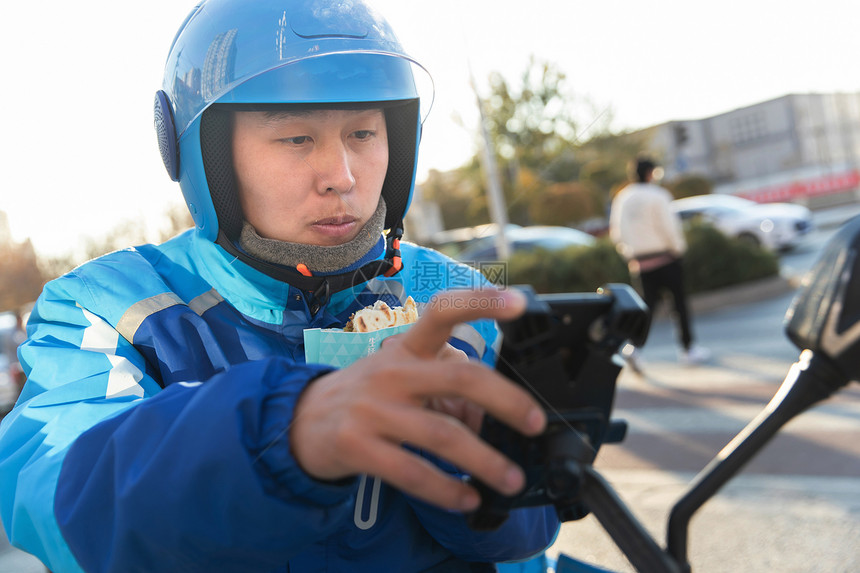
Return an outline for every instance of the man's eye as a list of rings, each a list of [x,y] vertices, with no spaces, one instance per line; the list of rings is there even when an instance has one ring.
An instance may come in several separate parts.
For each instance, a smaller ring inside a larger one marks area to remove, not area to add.
[[[360,140],[369,139],[375,135],[375,131],[371,130],[359,130],[355,132],[354,131],[353,136]]]
[[[293,145],[302,145],[307,143],[312,139],[308,136],[298,136],[294,137],[290,137],[281,139],[282,142],[287,143]]]

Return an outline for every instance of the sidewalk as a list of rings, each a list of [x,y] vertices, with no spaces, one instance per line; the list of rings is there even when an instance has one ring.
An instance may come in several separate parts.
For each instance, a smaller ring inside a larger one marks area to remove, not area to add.
[[[688,558],[695,573],[722,573],[732,571],[748,573],[776,573],[845,572],[860,570],[860,486],[857,479],[837,478],[812,478],[741,475],[727,484],[721,492],[694,515],[689,528]],[[669,510],[684,492],[694,474],[669,474],[664,471],[603,471],[620,496],[660,545],[665,548],[666,527]],[[564,524],[556,542],[547,553],[554,559],[561,553],[621,573],[630,573],[635,571],[594,517],[590,515],[582,520]]]
[[[846,468],[817,462],[824,454],[809,455],[815,448],[850,448],[860,436],[860,396],[855,390],[834,403],[817,406],[789,423],[781,434],[695,514],[689,525],[688,557],[694,573],[722,573],[730,570],[750,573],[860,572],[860,480],[856,475],[857,458]],[[692,369],[672,362],[649,361],[647,381],[625,369],[619,379],[620,408],[615,408],[614,417],[631,423],[625,442],[603,446],[594,465],[661,547],[665,547],[669,513],[704,464],[691,471],[668,471],[665,459],[651,458],[657,449],[671,443],[685,451],[708,444],[707,435],[732,436],[759,412],[765,403],[750,396],[742,397],[745,389],[782,379],[784,366],[761,359],[753,369],[713,363]],[[633,568],[593,515],[581,520],[564,524],[557,540],[547,553],[554,559],[560,553],[621,573],[633,573]],[[719,444],[705,456],[709,458],[729,441],[716,440]],[[636,448],[648,440],[654,444],[648,452]],[[698,395],[698,407],[689,405],[691,395]],[[827,443],[834,436],[840,436],[841,444]],[[628,393],[639,395],[634,404]],[[777,457],[781,462],[766,468]]]

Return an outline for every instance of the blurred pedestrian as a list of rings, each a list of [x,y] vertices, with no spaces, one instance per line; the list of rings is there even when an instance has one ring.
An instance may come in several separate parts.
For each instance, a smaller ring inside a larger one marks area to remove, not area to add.
[[[627,262],[634,284],[641,293],[653,315],[666,291],[671,295],[680,346],[679,359],[682,363],[694,364],[706,361],[711,354],[704,348],[695,344],[684,287],[683,266],[683,256],[687,248],[680,219],[669,207],[673,197],[669,191],[654,182],[658,166],[651,158],[641,157],[631,162],[629,173],[630,183],[620,190],[613,199],[610,212],[610,238]],[[630,365],[637,371],[641,370],[638,349],[631,349],[627,354]]]

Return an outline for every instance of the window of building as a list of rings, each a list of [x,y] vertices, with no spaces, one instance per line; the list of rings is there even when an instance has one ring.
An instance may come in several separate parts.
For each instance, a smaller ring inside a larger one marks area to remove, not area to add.
[[[730,132],[733,144],[743,144],[766,136],[766,122],[763,113],[748,113],[731,119],[730,122]]]

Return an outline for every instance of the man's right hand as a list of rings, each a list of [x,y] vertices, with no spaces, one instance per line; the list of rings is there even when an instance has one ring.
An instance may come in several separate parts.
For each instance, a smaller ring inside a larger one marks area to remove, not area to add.
[[[524,434],[537,436],[547,424],[544,412],[528,392],[481,363],[448,359],[443,351],[454,325],[479,318],[509,320],[524,312],[525,300],[519,292],[484,289],[477,291],[452,291],[440,294],[432,300],[417,323],[405,333],[387,339],[379,351],[343,369],[318,378],[304,391],[297,405],[289,436],[293,454],[304,471],[318,479],[333,480],[363,473],[373,475],[408,494],[449,510],[471,511],[481,502],[476,491],[464,482],[441,471],[437,466],[403,447],[404,443],[431,452],[504,494],[513,495],[525,486],[523,470],[479,438],[464,413],[480,408]],[[464,408],[429,408],[440,400],[466,403]]]

